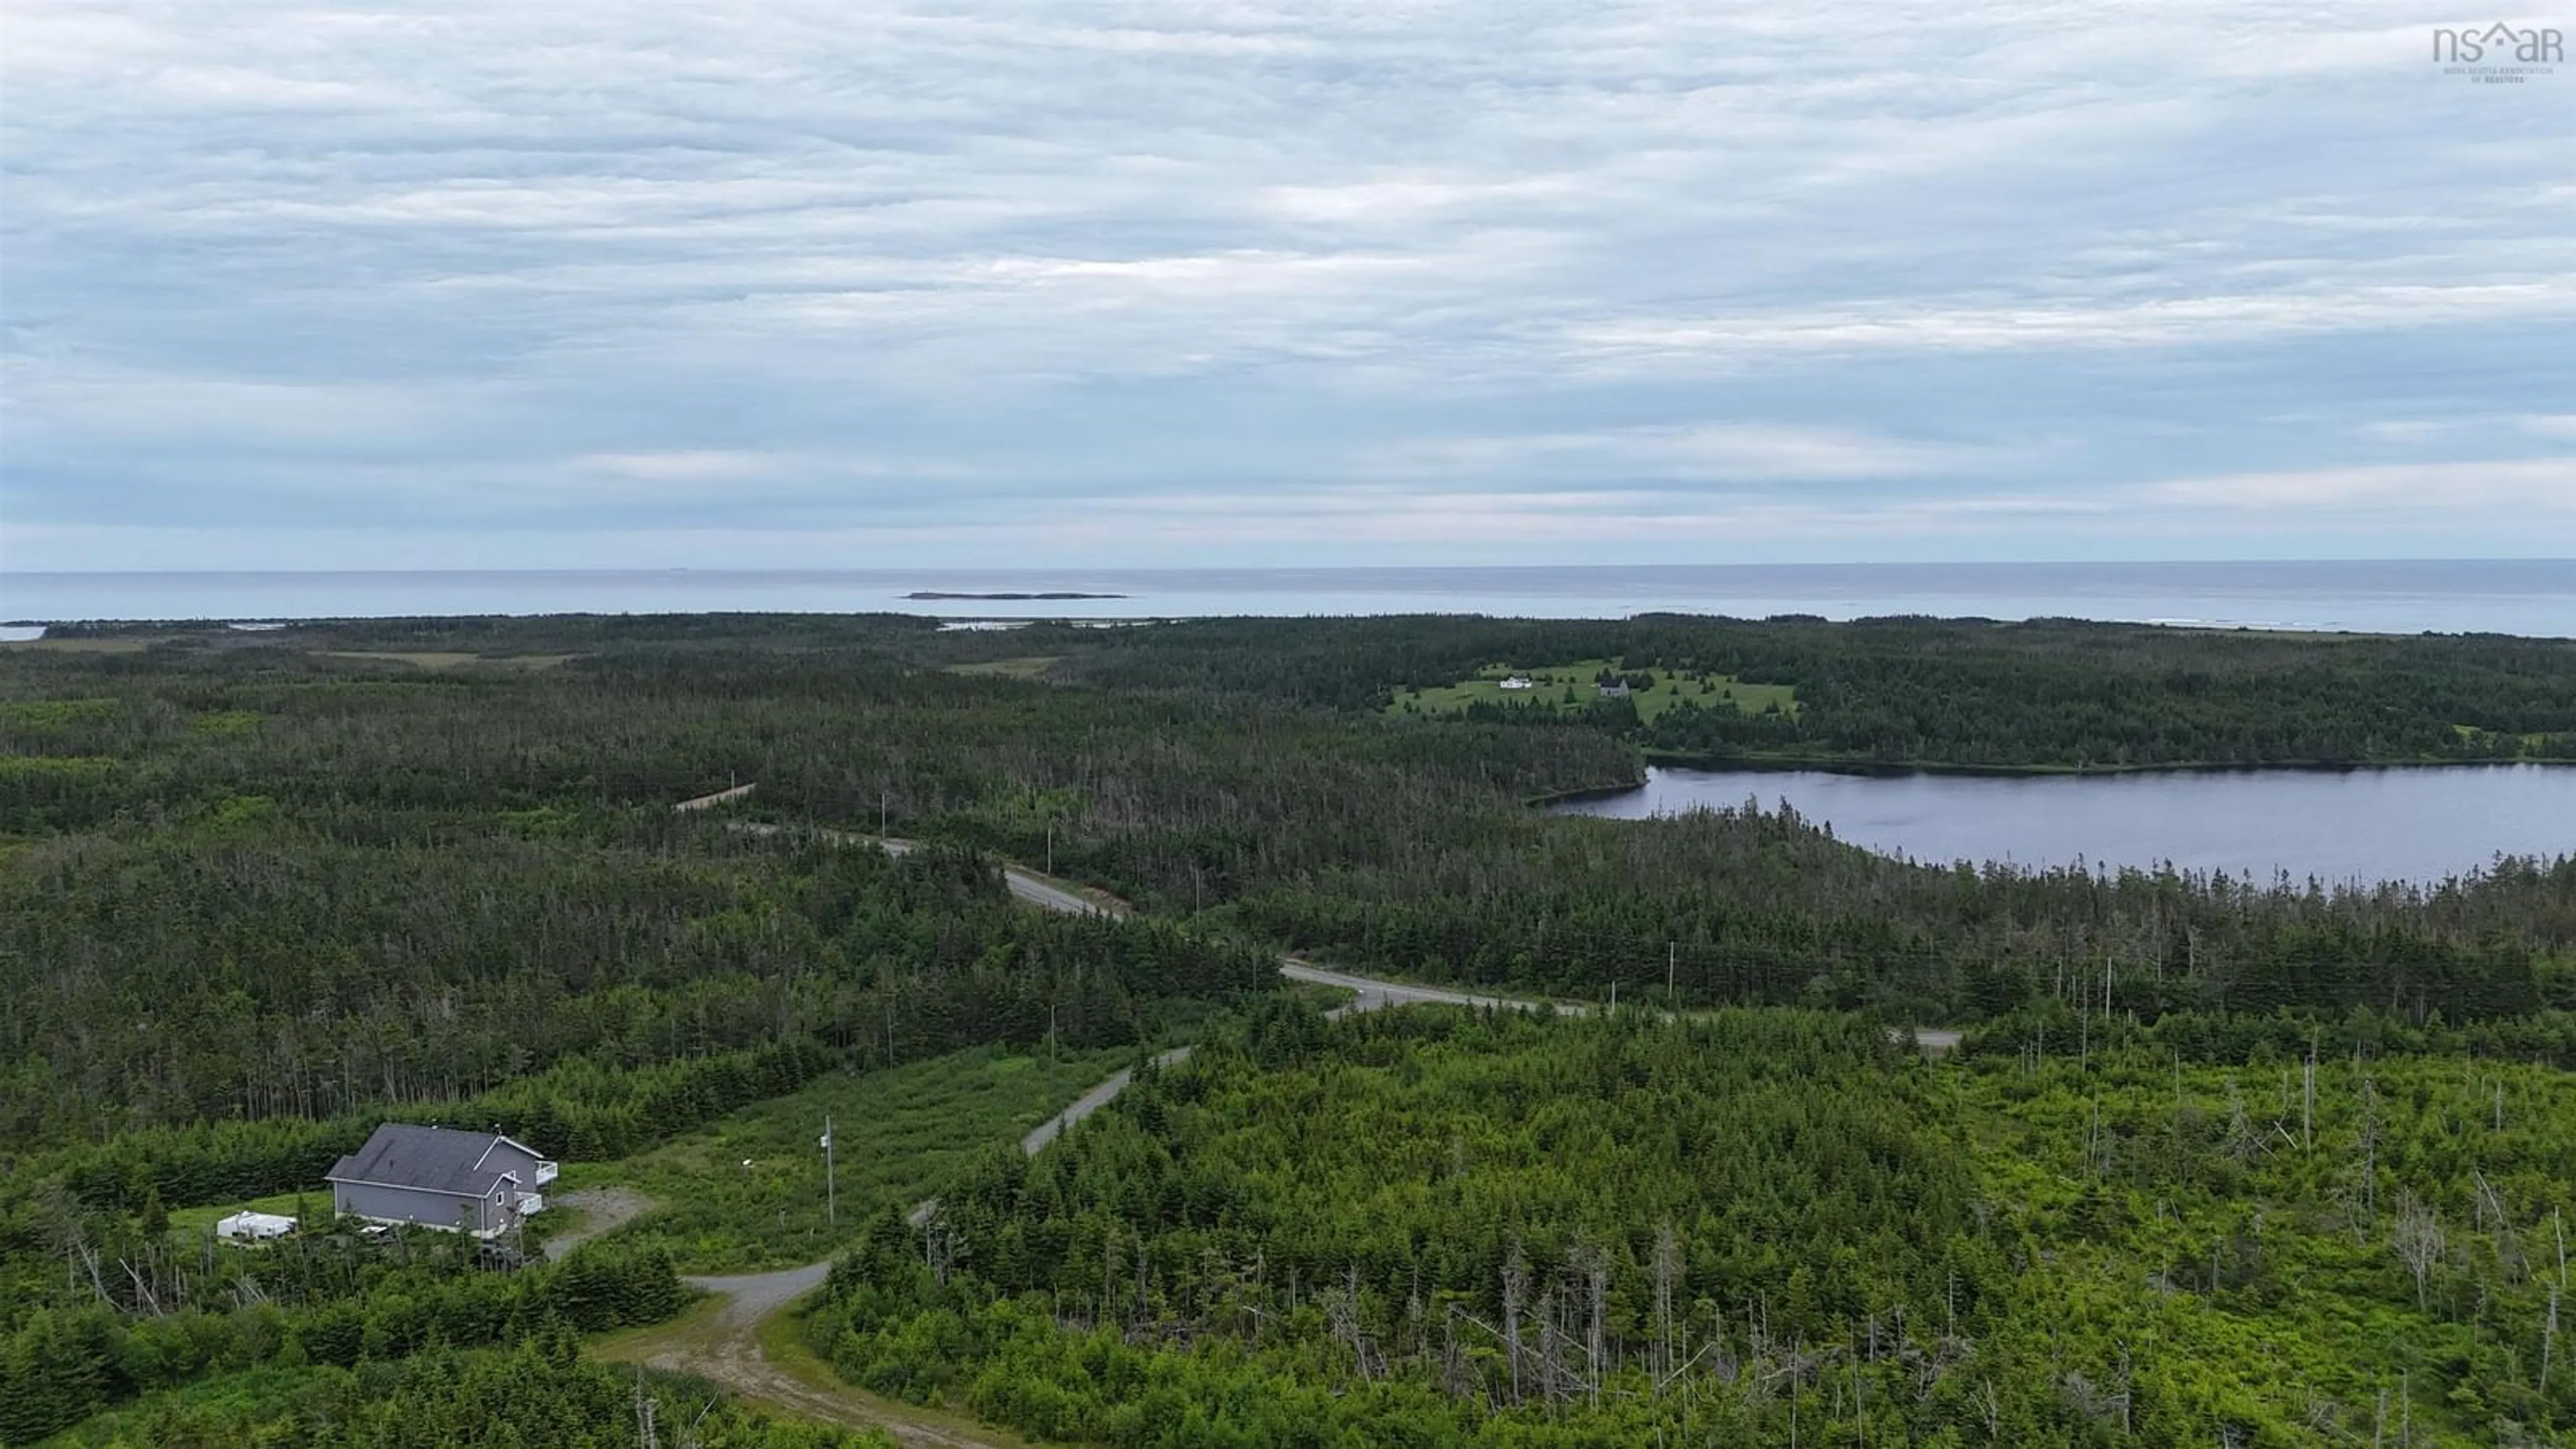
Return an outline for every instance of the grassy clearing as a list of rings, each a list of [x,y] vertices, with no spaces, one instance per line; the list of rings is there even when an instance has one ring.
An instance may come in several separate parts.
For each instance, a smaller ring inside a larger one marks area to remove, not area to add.
[[[821,1258],[838,1244],[826,1221],[824,1170],[818,1141],[826,1115],[835,1121],[839,1226],[845,1230],[888,1202],[906,1208],[937,1192],[941,1181],[978,1153],[1013,1142],[1133,1060],[1132,1047],[1026,1055],[987,1046],[881,1072],[830,1077],[792,1095],[756,1104],[644,1154],[613,1162],[567,1164],[545,1194],[557,1203],[577,1190],[611,1188],[641,1193],[657,1206],[613,1232],[668,1247],[683,1272],[732,1272],[795,1265]],[[249,1210],[321,1220],[331,1213],[332,1195],[327,1184],[246,1201],[171,1208],[172,1234],[193,1241],[235,1211]],[[528,1221],[532,1241],[578,1227],[582,1212],[549,1211]],[[1200,1015],[1166,1025],[1191,1035]]]
[[[245,1210],[299,1218],[299,1227],[312,1226],[332,1216],[334,1198],[328,1183],[301,1191],[276,1194],[248,1201],[169,1209],[171,1235],[191,1242],[213,1230],[219,1220]]]
[[[926,1197],[975,1154],[1010,1144],[1131,1060],[1132,1048],[1031,1055],[977,1048],[885,1071],[829,1077],[795,1094],[755,1105],[645,1154],[613,1163],[567,1165],[550,1193],[616,1185],[639,1191],[664,1206],[615,1231],[614,1236],[666,1246],[684,1272],[739,1272],[800,1264],[824,1257],[856,1225],[887,1203],[906,1208]],[[818,1141],[827,1113],[835,1120],[839,1234],[826,1223],[824,1164]]]
[[[1393,714],[1457,715],[1476,703],[1533,705],[1580,709],[1600,699],[1594,682],[1604,670],[1652,673],[1654,686],[1629,694],[1641,720],[1649,721],[1687,699],[1707,709],[1730,705],[1742,712],[1759,714],[1774,706],[1792,716],[1798,711],[1793,685],[1747,683],[1723,674],[1684,674],[1622,665],[1620,661],[1598,658],[1541,668],[1516,668],[1501,664],[1489,666],[1470,678],[1430,689],[1399,691],[1386,709]],[[1517,673],[1534,681],[1529,690],[1503,690],[1500,683]]]
[[[93,638],[51,638],[0,642],[0,651],[15,650],[46,652],[117,654],[141,653],[161,639],[118,636]]]
[[[540,670],[559,666],[574,656],[568,654],[488,656],[465,652],[443,651],[354,651],[326,650],[315,652],[315,657],[403,663],[430,670],[445,670],[470,665],[523,670]]]
[[[1007,658],[946,666],[949,672],[965,675],[995,676],[1019,679],[1034,679],[1040,677],[1063,657],[1058,655],[1044,655]]]
[[[2454,723],[2451,728],[2457,737],[2465,741],[2488,742],[2511,741],[2525,751],[2540,751],[2545,747],[2549,738],[2548,733],[2539,731],[2519,733],[2501,732],[2466,724]]]

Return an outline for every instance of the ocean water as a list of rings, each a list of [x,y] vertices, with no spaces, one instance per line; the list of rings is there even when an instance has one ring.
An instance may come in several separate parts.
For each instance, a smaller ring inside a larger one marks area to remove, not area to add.
[[[1233,569],[784,570],[0,573],[0,620],[16,624],[77,620],[264,620],[435,615],[756,611],[913,613],[957,619],[1279,616],[1455,613],[1568,618],[1671,612],[1757,617],[1796,612],[1836,619],[1907,614],[2015,619],[2059,617],[2274,629],[2373,632],[2484,632],[2576,637],[2576,559],[2491,561]],[[1124,597],[1050,601],[911,600],[912,591],[1118,594]]]

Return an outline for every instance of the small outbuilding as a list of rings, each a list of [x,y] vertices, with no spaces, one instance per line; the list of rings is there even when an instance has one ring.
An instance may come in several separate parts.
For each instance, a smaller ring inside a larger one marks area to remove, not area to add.
[[[391,1123],[380,1126],[357,1153],[340,1159],[328,1174],[337,1212],[383,1222],[465,1231],[485,1237],[504,1232],[545,1206],[539,1189],[557,1176],[557,1164],[505,1135]]]
[[[221,1219],[216,1226],[216,1236],[228,1241],[242,1242],[265,1241],[287,1236],[296,1230],[299,1221],[293,1217],[245,1210]]]

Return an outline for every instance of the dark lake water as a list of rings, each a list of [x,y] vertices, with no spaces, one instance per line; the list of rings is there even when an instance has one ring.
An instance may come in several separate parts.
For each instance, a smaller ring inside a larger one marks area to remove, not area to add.
[[[2521,765],[2338,771],[2181,772],[2101,776],[2000,777],[1926,774],[1873,776],[1804,771],[1652,769],[1643,788],[1612,797],[1552,807],[1572,813],[1629,818],[1760,801],[1765,810],[1788,804],[1851,844],[1931,863],[2004,861],[2029,866],[2086,864],[2250,874],[2263,883],[2284,869],[2295,879],[2432,881],[2488,865],[2499,854],[2553,856],[2576,853],[2576,767]]]

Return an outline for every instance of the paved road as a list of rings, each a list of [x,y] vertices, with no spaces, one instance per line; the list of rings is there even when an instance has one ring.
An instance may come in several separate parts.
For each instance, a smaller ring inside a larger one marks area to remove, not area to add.
[[[1457,1005],[1483,1009],[1506,1008],[1545,1009],[1551,1004],[1526,998],[1492,995],[1426,984],[1394,981],[1327,969],[1293,958],[1283,958],[1281,973],[1290,979],[1352,990],[1355,999],[1327,1015],[1336,1016],[1409,1004]],[[1069,914],[1126,915],[1129,907],[1104,893],[1083,894],[1018,866],[1004,864],[1005,883],[1014,897],[1030,904]],[[1061,1123],[1051,1122],[1030,1136],[1032,1152],[1065,1126],[1106,1104],[1126,1085],[1124,1072],[1078,1102]],[[818,828],[818,836],[848,845],[874,845],[899,856],[918,848],[915,841]],[[1962,1035],[1956,1029],[1919,1027],[1914,1032],[1920,1046],[1937,1054],[1957,1047]],[[1556,1002],[1552,1009],[1563,1015],[1583,1015],[1592,1008],[1580,1003]],[[779,831],[778,825],[746,822],[735,827],[764,835]]]
[[[964,1427],[920,1421],[904,1409],[858,1392],[819,1387],[785,1373],[761,1354],[756,1325],[820,1286],[830,1270],[828,1261],[765,1274],[689,1277],[685,1281],[719,1298],[711,1342],[677,1341],[645,1350],[656,1367],[702,1373],[751,1398],[827,1421],[884,1428],[902,1443],[926,1449],[989,1449],[1002,1441]],[[1288,979],[1350,990],[1353,999],[1328,1014],[1335,1017],[1415,1004],[1543,1010],[1578,1016],[1591,1008],[1577,1003],[1550,1003],[1356,975],[1289,958],[1279,968]],[[1072,914],[1125,915],[1128,907],[1104,895],[1085,895],[1015,866],[1004,866],[1005,883],[1016,898],[1041,908]],[[1030,1132],[1020,1142],[1023,1152],[1033,1157],[1078,1122],[1114,1101],[1132,1081],[1132,1072],[1123,1069]],[[818,836],[845,844],[876,846],[898,856],[917,848],[908,840],[818,829]],[[1946,1050],[1959,1040],[1955,1030],[1918,1029],[1918,1041],[1931,1050]],[[1171,1065],[1189,1057],[1186,1045],[1160,1053],[1154,1064]],[[739,822],[736,829],[766,835],[781,831],[774,823]],[[917,1227],[937,1209],[935,1199],[918,1205],[909,1216]]]
[[[1549,1003],[1523,999],[1487,995],[1422,984],[1398,982],[1330,970],[1289,957],[1280,965],[1282,975],[1297,981],[1343,988],[1355,993],[1352,1001],[1326,1015],[1336,1017],[1409,1004],[1457,1005],[1483,1009],[1515,1008],[1536,1010],[1548,1008]],[[1564,1015],[1582,1015],[1588,1008],[1570,1003],[1555,1003],[1553,1010]]]
[[[1124,916],[1129,909],[1123,904],[1105,896],[1089,896],[1056,884],[1016,865],[1004,865],[1005,886],[1015,898],[1040,907],[1069,914]],[[816,827],[811,830],[817,838],[845,845],[878,847],[893,855],[905,855],[920,847],[917,842],[902,838],[878,836]],[[781,833],[785,827],[769,822],[735,822],[731,828],[747,833],[767,836]],[[694,800],[679,808],[690,808],[702,803]]]

